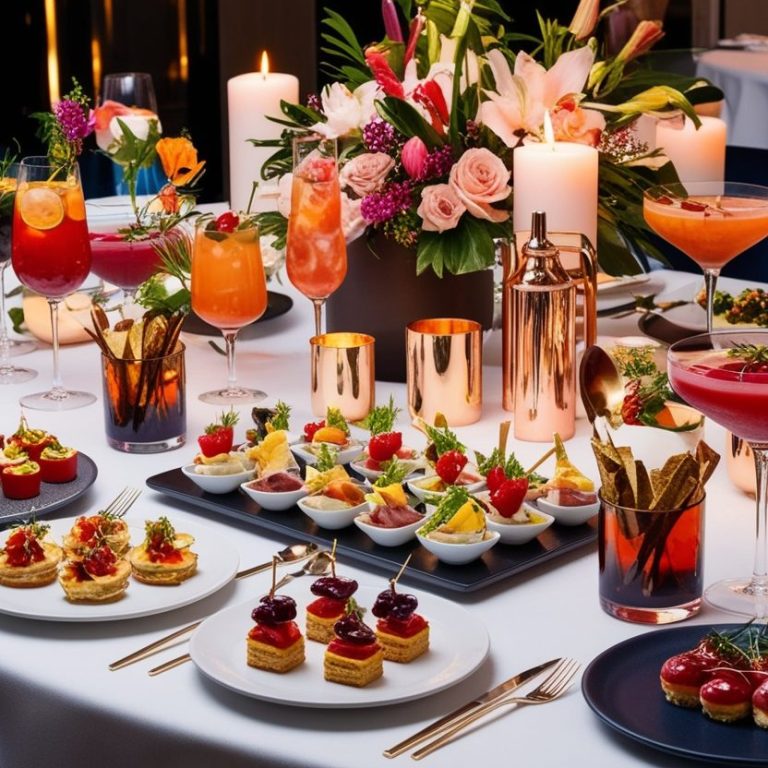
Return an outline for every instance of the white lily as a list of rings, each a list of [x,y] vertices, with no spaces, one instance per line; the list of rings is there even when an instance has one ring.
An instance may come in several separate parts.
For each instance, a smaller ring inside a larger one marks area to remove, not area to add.
[[[328,138],[338,138],[360,130],[376,113],[374,102],[380,96],[378,84],[374,81],[370,81],[351,91],[343,84],[336,82],[324,88],[321,97],[322,107],[327,120],[313,125],[312,130]]]

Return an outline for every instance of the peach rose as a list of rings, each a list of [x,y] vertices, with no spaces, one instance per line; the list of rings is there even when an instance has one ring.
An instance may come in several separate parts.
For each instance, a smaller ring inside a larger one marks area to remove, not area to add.
[[[557,107],[551,114],[555,140],[586,144],[593,147],[597,146],[605,126],[605,120],[602,114],[595,110],[581,108],[570,103],[566,103]]]
[[[462,215],[467,209],[451,185],[447,184],[436,184],[425,187],[421,193],[422,200],[416,212],[423,220],[422,228],[427,231],[442,232],[456,227]]]
[[[342,186],[351,188],[355,194],[361,197],[378,191],[395,163],[394,159],[382,152],[364,153],[353,158],[344,165],[340,173],[340,181]]]
[[[508,217],[508,212],[495,209],[490,204],[506,199],[511,191],[509,184],[510,172],[499,158],[486,148],[474,148],[466,151],[450,171],[449,184],[458,197],[472,215],[479,218],[497,222],[505,221]]]

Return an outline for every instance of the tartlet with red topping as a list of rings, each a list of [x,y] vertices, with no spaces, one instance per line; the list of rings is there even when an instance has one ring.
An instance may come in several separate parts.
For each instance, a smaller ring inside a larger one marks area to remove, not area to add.
[[[131,565],[123,558],[118,557],[108,545],[102,542],[92,549],[86,550],[67,560],[59,572],[58,580],[64,591],[68,600],[72,602],[95,602],[100,603],[113,602],[122,598],[128,586],[131,573]]]
[[[118,515],[114,515],[104,512],[94,515],[78,517],[70,530],[63,539],[63,545],[67,557],[74,557],[83,552],[94,548],[103,543],[107,544],[115,553],[119,557],[124,555],[130,547],[130,533],[127,523]]]
[[[45,586],[56,580],[58,566],[63,556],[62,549],[53,542],[44,541],[50,526],[34,522],[13,527],[0,552],[0,585],[24,588]]]
[[[319,577],[310,587],[311,592],[317,598],[306,607],[306,638],[312,640],[326,644],[334,638],[334,625],[344,615],[348,601],[357,590],[358,584],[355,580],[342,576],[338,576],[334,575]]]
[[[247,664],[252,667],[272,672],[283,673],[290,671],[305,661],[305,650],[304,639],[295,620],[297,613],[295,601],[290,596],[270,594],[261,597],[259,604],[253,611],[251,615],[256,624],[247,635]]]
[[[167,517],[163,516],[156,521],[145,521],[145,538],[142,544],[130,550],[128,557],[134,578],[143,583],[154,585],[177,585],[193,576],[197,569],[197,554],[189,550],[195,539],[189,534],[176,532],[174,527]]]
[[[416,613],[418,601],[413,594],[397,593],[394,581],[389,588],[378,595],[372,609],[372,613],[378,619],[375,631],[376,636],[383,649],[384,658],[390,662],[408,663],[427,651],[429,646],[429,624],[422,616]]]
[[[344,615],[334,625],[334,636],[326,649],[324,656],[324,678],[328,681],[356,687],[363,687],[382,677],[384,653],[373,630],[363,622],[361,609],[356,605],[354,599],[349,599]]]

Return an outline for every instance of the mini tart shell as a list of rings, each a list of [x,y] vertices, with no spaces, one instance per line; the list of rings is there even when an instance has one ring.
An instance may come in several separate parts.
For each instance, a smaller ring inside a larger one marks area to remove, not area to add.
[[[33,588],[47,585],[55,581],[58,573],[58,566],[63,557],[63,550],[57,545],[52,543],[40,541],[44,554],[44,559],[26,566],[13,566],[9,564],[5,552],[0,553],[0,585],[19,588]]]
[[[305,643],[302,635],[296,641],[286,648],[279,648],[247,637],[247,664],[252,667],[263,670],[279,673],[285,673],[302,664],[305,659]]]
[[[378,641],[382,647],[385,660],[401,663],[408,663],[427,651],[429,647],[429,624],[417,633],[409,637],[404,637],[383,631],[376,627],[375,633]]]
[[[149,585],[172,586],[180,584],[191,577],[196,573],[198,556],[188,549],[181,550],[183,556],[181,562],[175,563],[151,562],[144,545],[130,549],[128,557],[134,578],[138,581]]]
[[[78,579],[76,573],[76,566],[66,563],[59,573],[59,582],[65,592],[67,599],[73,602],[87,602],[100,603],[113,602],[122,598],[128,586],[131,573],[131,565],[124,559],[120,559],[115,562],[116,574],[104,576],[98,576],[82,580]]]
[[[123,557],[130,548],[130,532],[126,523],[120,520],[113,522],[114,529],[113,532],[105,536],[103,540],[118,557]],[[62,542],[65,552],[68,557],[77,556],[87,547],[86,543],[81,540],[77,534],[78,529],[76,525],[73,525],[72,529],[67,533]]]
[[[326,650],[324,656],[324,678],[328,681],[355,687],[364,687],[383,676],[383,666],[384,654],[380,647],[372,656],[362,660],[345,657]]]

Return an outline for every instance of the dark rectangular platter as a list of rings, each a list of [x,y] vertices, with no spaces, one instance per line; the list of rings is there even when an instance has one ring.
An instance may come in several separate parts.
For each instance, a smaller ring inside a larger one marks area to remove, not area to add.
[[[328,546],[336,539],[338,554],[363,566],[370,566],[390,576],[395,574],[408,555],[412,554],[406,574],[408,581],[429,587],[465,592],[478,590],[594,542],[597,537],[596,517],[586,524],[572,527],[553,524],[534,541],[522,546],[497,544],[476,561],[462,565],[449,565],[440,562],[414,540],[400,547],[383,547],[376,544],[354,525],[335,531],[322,530],[296,506],[282,513],[265,510],[239,490],[226,494],[212,494],[204,492],[177,468],[148,478],[146,482],[151,489],[204,510],[243,521],[257,528],[295,540],[305,540]]]

